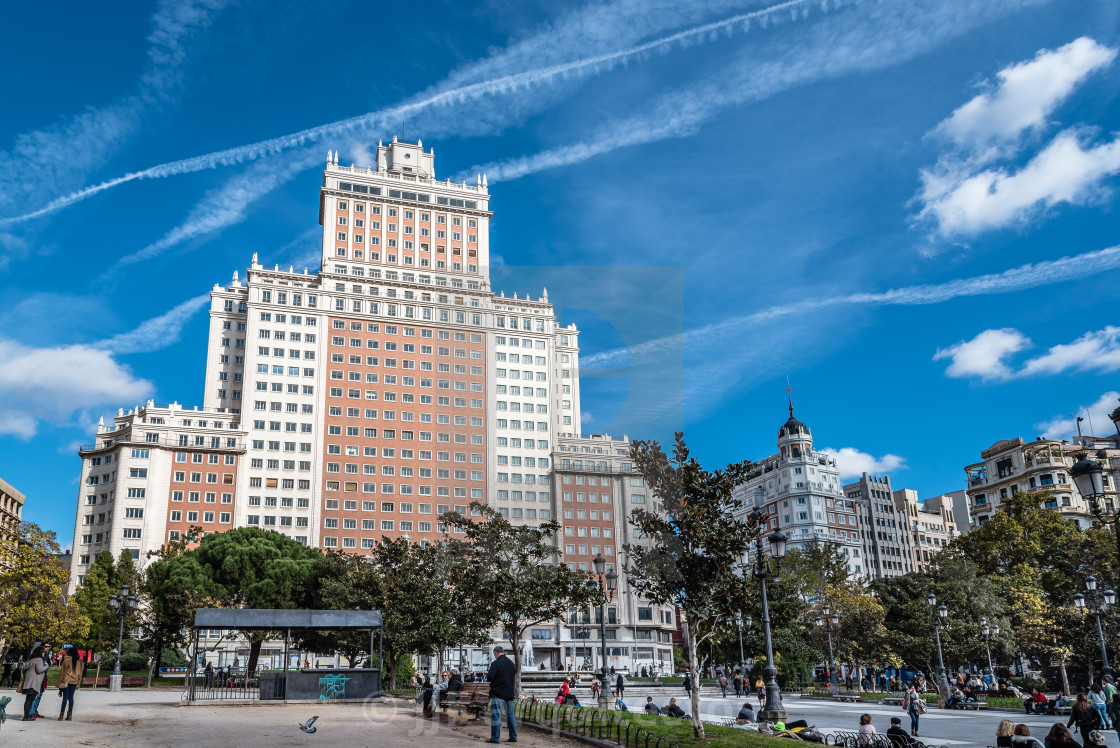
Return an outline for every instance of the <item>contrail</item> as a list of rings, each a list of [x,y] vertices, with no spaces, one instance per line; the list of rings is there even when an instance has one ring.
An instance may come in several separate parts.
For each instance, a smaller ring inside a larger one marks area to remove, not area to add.
[[[1002,272],[952,280],[943,283],[909,286],[876,293],[849,294],[775,306],[686,332],[658,338],[635,345],[594,354],[581,361],[581,367],[600,367],[623,366],[636,355],[648,360],[657,354],[675,352],[679,356],[684,344],[703,340],[714,335],[724,340],[727,333],[746,326],[829,307],[845,305],[922,305],[939,303],[961,297],[1015,292],[1080,278],[1086,273],[1096,273],[1120,267],[1120,244],[1105,249],[1017,267]]]
[[[32,212],[0,219],[0,226],[24,222],[50,213],[122,184],[136,180],[162,178],[241,163],[349,131],[378,129],[424,109],[507,92],[519,88],[527,88],[578,72],[605,66],[609,69],[615,63],[660,50],[666,50],[677,44],[710,42],[718,38],[718,32],[732,33],[741,24],[744,32],[749,31],[751,22],[758,20],[764,24],[779,20],[778,15],[790,10],[790,20],[807,19],[810,5],[818,4],[824,12],[859,0],[787,0],[768,7],[697,26],[648,42],[616,51],[458,87],[412,102],[302,130],[286,135],[155,166],[94,185],[58,198]]]

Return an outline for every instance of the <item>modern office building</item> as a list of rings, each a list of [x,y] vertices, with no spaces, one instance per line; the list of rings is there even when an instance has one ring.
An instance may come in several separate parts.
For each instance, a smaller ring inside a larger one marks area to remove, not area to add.
[[[959,534],[955,520],[954,496],[950,495],[941,495],[922,500],[918,498],[917,492],[911,489],[898,489],[893,492],[894,503],[899,513],[903,514],[909,531],[914,570],[923,571],[927,569],[932,558]]]
[[[436,179],[433,151],[395,140],[378,146],[375,166],[344,166],[329,152],[317,203],[322,235],[320,266],[314,270],[264,266],[255,253],[246,272],[212,288],[202,408],[148,404],[119,412],[112,429],[99,425],[94,444],[84,447],[71,583],[74,588],[99,552],[129,550],[138,560],[195,524],[208,533],[246,526],[274,530],[310,546],[360,553],[384,539],[405,536],[426,544],[444,536],[437,515],[452,509],[463,512],[471,501],[486,502],[518,525],[560,520],[564,560],[584,570],[598,552],[614,567],[625,536],[624,508],[642,493],[622,466],[628,443],[600,436],[581,440],[580,435],[579,330],[560,324],[545,291],[538,297],[491,291],[489,276],[491,198],[483,175],[471,184]],[[634,658],[673,660],[659,649],[663,610],[646,619],[647,608],[619,600],[614,643],[622,667]],[[533,634],[539,651],[553,645],[556,665],[564,658],[560,624]],[[567,466],[555,469],[559,453]]]
[[[832,542],[848,559],[848,571],[854,575],[865,575],[867,561],[860,535],[860,526],[855,506],[842,490],[835,458],[813,449],[813,438],[809,427],[796,418],[790,400],[788,420],[779,428],[777,442],[778,452],[757,462],[745,482],[736,487],[733,494],[741,503],[737,518],[742,520],[752,513],[761,512],[764,517],[766,536],[780,528],[789,538],[789,547],[807,546],[814,542]]]
[[[856,509],[860,526],[860,533],[864,555],[864,573],[868,580],[898,576],[914,571],[914,559],[907,515],[902,509],[896,506],[889,476],[876,477],[863,473],[859,481],[843,486],[843,493]]]

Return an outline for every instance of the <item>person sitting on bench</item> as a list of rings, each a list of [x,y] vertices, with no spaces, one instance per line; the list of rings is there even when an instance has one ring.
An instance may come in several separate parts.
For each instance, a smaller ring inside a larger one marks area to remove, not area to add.
[[[917,742],[902,727],[902,722],[900,717],[891,717],[891,724],[886,733],[893,745],[905,748],[905,747],[913,745]]]
[[[657,716],[661,715],[661,710],[654,702],[651,696],[647,696],[647,700],[644,708],[645,712],[651,715]]]
[[[677,705],[675,698],[671,698],[667,707],[663,710],[663,714],[671,717],[682,718],[687,715],[681,707]]]

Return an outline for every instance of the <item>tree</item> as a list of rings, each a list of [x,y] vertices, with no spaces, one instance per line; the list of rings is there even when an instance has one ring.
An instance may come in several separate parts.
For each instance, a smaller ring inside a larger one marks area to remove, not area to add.
[[[631,458],[648,486],[665,508],[662,514],[636,508],[629,519],[644,542],[626,545],[630,560],[627,570],[633,589],[658,604],[674,604],[682,611],[685,620],[693,693],[699,693],[698,645],[710,638],[729,634],[741,601],[747,598],[748,581],[735,572],[741,554],[760,531],[760,520],[754,518],[742,523],[733,516],[742,504],[732,496],[732,489],[746,479],[750,462],[734,463],[714,472],[706,471],[689,453],[682,433],[677,432],[672,460],[656,442],[636,441],[631,448]],[[706,736],[699,714],[699,699],[692,699],[692,720],[695,737]]]
[[[462,576],[458,583],[475,602],[473,627],[480,628],[482,623],[500,625],[509,640],[516,669],[515,688],[519,696],[521,677],[520,646],[525,629],[562,616],[570,607],[590,604],[599,593],[588,589],[586,572],[579,572],[559,562],[553,540],[560,527],[556,521],[543,522],[539,527],[514,526],[494,508],[472,501],[469,517],[453,512],[442,515],[440,520],[461,535],[462,539],[448,539],[449,551],[457,561]]]
[[[167,543],[159,550],[148,554],[152,560],[144,570],[141,587],[144,593],[140,613],[140,625],[141,637],[151,650],[152,656],[148,671],[148,685],[165,660],[167,650],[176,651],[187,646],[189,640],[187,633],[191,628],[195,609],[216,606],[212,582],[194,554],[188,553],[188,548],[203,534],[200,527],[192,527],[178,539]]]
[[[205,536],[196,548],[187,553],[196,559],[205,577],[213,583],[212,594],[220,606],[269,609],[287,609],[304,607],[310,596],[309,583],[316,560],[322,554],[316,549],[305,546],[277,532],[245,527]],[[271,632],[253,631],[246,633],[250,640],[249,671],[255,670],[262,643]]]
[[[87,636],[81,641],[89,649],[99,653],[115,646],[118,623],[116,616],[109,606],[109,596],[115,592],[119,592],[119,586],[114,590],[115,564],[112,554],[105,550],[94,559],[72,597],[78,607],[90,622]]]
[[[90,623],[73,600],[67,600],[64,593],[70,575],[56,555],[59,551],[55,533],[43,530],[33,523],[21,522],[16,529],[14,544],[0,543],[0,651],[10,643],[27,646],[37,641],[54,641],[58,643],[86,635]]]

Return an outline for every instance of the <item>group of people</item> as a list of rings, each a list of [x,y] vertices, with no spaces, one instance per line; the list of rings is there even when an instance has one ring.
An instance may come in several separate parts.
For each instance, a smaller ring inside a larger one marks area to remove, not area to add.
[[[663,707],[659,707],[653,700],[653,696],[647,696],[646,703],[643,710],[648,714],[656,716],[667,716],[677,718],[683,718],[687,716],[686,712],[677,704],[676,698],[670,698],[668,704]]]
[[[729,686],[737,699],[747,695],[752,691],[749,675],[743,674],[737,667],[732,674],[732,678],[728,679],[725,671],[716,671],[716,678],[723,697],[727,698]],[[759,700],[760,705],[764,702],[765,694],[765,686],[762,677],[757,676],[753,689]],[[682,684],[687,694],[691,697],[691,677],[686,673]]]
[[[7,661],[4,666],[3,681],[6,685],[15,676],[15,685],[24,696],[23,721],[32,722],[43,717],[38,711],[42,695],[48,689],[49,669],[53,664],[58,667],[55,685],[62,700],[58,720],[73,720],[74,695],[81,682],[85,664],[76,648],[68,647],[61,651],[52,651],[52,645],[44,643],[36,645],[26,658],[21,656],[16,662]]]

